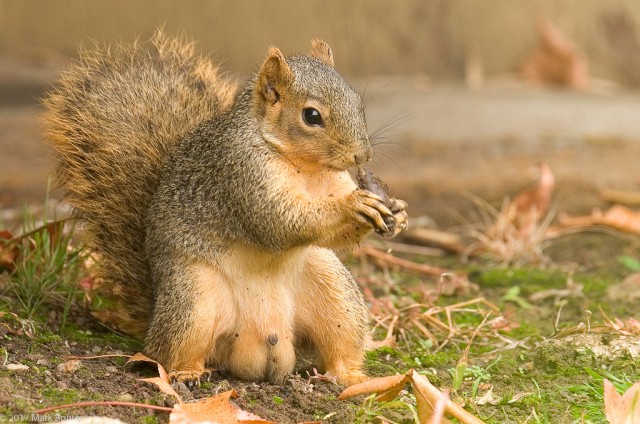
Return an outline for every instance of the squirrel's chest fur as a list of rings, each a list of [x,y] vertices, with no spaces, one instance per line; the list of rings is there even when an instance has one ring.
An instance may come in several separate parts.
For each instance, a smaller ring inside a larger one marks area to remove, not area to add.
[[[210,319],[202,321],[202,325],[220,325],[216,334],[228,334],[231,338],[241,330],[255,332],[258,339],[265,339],[272,334],[287,335],[292,343],[298,330],[295,323],[309,321],[300,315],[310,312],[299,306],[299,297],[308,295],[309,274],[308,259],[326,249],[311,245],[292,248],[283,252],[274,252],[254,246],[242,240],[236,240],[212,261],[193,263],[192,269],[200,296],[196,296],[196,309]],[[303,198],[338,197],[354,190],[355,184],[347,172],[335,172],[323,170],[305,171],[293,167],[278,176],[287,179]],[[209,306],[216,302],[218,307],[215,311]]]

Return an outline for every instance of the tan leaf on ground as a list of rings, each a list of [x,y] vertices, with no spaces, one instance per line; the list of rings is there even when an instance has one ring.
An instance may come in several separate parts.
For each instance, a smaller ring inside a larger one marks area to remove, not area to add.
[[[19,250],[17,246],[11,246],[8,242],[13,238],[12,234],[8,231],[4,230],[0,230],[0,270],[4,269],[11,272],[15,269],[15,262],[19,255]]]
[[[505,236],[512,233],[511,229],[515,230],[515,235],[519,238],[530,235],[535,229],[548,212],[555,184],[555,178],[550,168],[546,163],[541,162],[537,165],[539,173],[536,183],[533,186],[520,191],[508,205],[507,207],[502,209],[495,222],[486,232],[488,236],[493,238],[501,234]]]
[[[640,234],[640,212],[632,210],[622,205],[614,205],[604,213],[598,209],[594,209],[590,215],[585,216],[571,217],[567,215],[559,216],[560,225],[564,227],[582,227],[600,225],[610,227],[622,231],[635,234]]]
[[[423,398],[422,403],[423,413],[427,413],[431,414],[431,412],[443,394],[439,389],[432,385],[426,377],[421,375],[414,370],[410,370],[408,374],[414,387],[418,401],[418,411],[420,417],[424,416],[420,413],[421,403],[419,397]],[[463,424],[483,424],[483,421],[473,415],[465,410],[459,405],[447,398],[445,409],[446,413],[456,418]]]
[[[342,400],[363,394],[380,393],[380,400],[391,400],[398,394],[409,380],[408,374],[403,375],[399,374],[397,375],[375,378],[373,378],[364,382],[347,387],[339,396],[338,399]]]
[[[548,19],[544,19],[539,24],[538,28],[542,42],[525,60],[522,66],[522,75],[525,80],[534,84],[547,84],[567,86],[576,89],[585,89],[589,86],[590,78],[587,60],[570,39],[554,24]]]
[[[262,424],[270,422],[246,411],[241,410],[232,404],[230,400],[231,397],[236,397],[237,393],[233,390],[229,390],[207,399],[191,403],[180,403],[176,406],[170,416],[170,423],[175,424],[187,424],[206,423],[227,424],[244,423],[248,424],[253,423],[257,423]]]
[[[168,375],[162,365],[156,361],[148,357],[139,351],[127,361],[125,365],[142,362],[143,363],[151,364],[157,368],[159,376],[157,377],[142,379],[141,380],[155,385],[164,393],[175,397],[180,404],[182,401],[180,395],[174,390],[169,380]]]
[[[150,364],[156,366],[159,374],[158,377],[149,378],[141,380],[155,385],[164,393],[175,397],[178,401],[173,410],[170,416],[170,423],[179,424],[195,424],[210,423],[214,424],[241,423],[269,423],[269,422],[251,413],[238,408],[230,402],[230,397],[237,397],[237,393],[233,390],[228,391],[206,399],[191,403],[187,403],[183,402],[179,394],[175,391],[163,366],[156,361],[148,357],[142,353],[136,353],[127,362],[127,364],[141,362]]]
[[[133,363],[140,362],[147,363],[157,367],[158,372],[161,379],[165,381],[169,382],[168,375],[161,364],[140,352],[139,352],[129,358],[125,365],[128,365]]]
[[[605,379],[604,382],[604,405],[605,415],[610,424],[631,424],[640,422],[640,382],[636,383],[631,387],[622,395],[618,393],[612,383]]]
[[[441,419],[434,411],[439,403],[445,402],[444,412],[456,418],[463,424],[482,424],[482,421],[465,410],[454,402],[448,399],[448,396],[431,384],[428,379],[412,369],[405,374],[376,378],[367,381],[347,388],[339,395],[338,399],[344,399],[362,394],[379,393],[378,400],[383,401],[389,401],[395,398],[408,382],[412,384],[417,401],[418,409],[418,416],[421,423],[426,423],[436,415],[435,422],[446,422],[444,418]]]

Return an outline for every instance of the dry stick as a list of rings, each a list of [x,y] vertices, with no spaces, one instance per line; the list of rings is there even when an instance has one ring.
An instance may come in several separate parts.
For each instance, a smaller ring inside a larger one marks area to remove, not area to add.
[[[20,241],[37,233],[46,229],[49,225],[56,224],[65,223],[68,221],[75,220],[79,219],[76,217],[68,217],[49,222],[45,224],[41,225],[36,228],[32,230],[14,237],[10,239],[6,242],[6,246],[10,246]]]
[[[439,276],[446,273],[451,273],[449,270],[424,264],[419,264],[412,261],[396,257],[368,246],[363,246],[359,250],[365,254],[383,261],[388,264],[401,266],[406,269],[412,270],[430,275]]]
[[[422,332],[424,336],[431,340],[433,344],[436,348],[437,349],[439,348],[439,344],[436,337],[423,325],[416,319],[418,318],[414,318],[413,320],[412,318],[412,323],[417,327],[420,332]]]
[[[46,408],[35,411],[35,414],[41,415],[49,412],[61,409],[67,409],[79,407],[96,406],[119,406],[140,407],[155,410],[166,412],[172,412],[173,408],[159,406],[153,405],[136,403],[130,402],[108,401],[95,401],[93,402],[84,402],[69,404],[62,405],[51,407]]]
[[[472,343],[475,338],[479,332],[485,324],[487,320],[492,313],[493,311],[489,310],[482,321],[479,326],[478,325],[472,334],[466,347],[463,353],[461,360],[464,360],[465,363],[468,362],[468,357]]]
[[[634,192],[605,189],[600,192],[600,195],[604,200],[615,203],[621,203],[631,205],[636,205],[640,204],[640,192]]]
[[[427,256],[441,257],[445,256],[446,252],[444,249],[442,249],[431,247],[412,244],[408,244],[395,242],[392,242],[385,240],[384,245],[376,243],[376,244],[367,245],[375,248],[379,248],[385,250],[391,249],[389,250],[405,253],[422,255]]]
[[[65,356],[64,359],[69,360],[76,360],[76,359],[80,360],[99,359],[103,358],[116,357],[131,358],[132,356],[133,355],[121,354],[104,354],[106,355],[88,356]]]

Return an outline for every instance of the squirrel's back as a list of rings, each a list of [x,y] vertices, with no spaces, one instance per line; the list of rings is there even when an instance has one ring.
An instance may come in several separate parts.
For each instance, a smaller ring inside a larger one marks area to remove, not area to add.
[[[196,52],[194,45],[180,38],[168,38],[160,30],[148,42],[106,47],[81,52],[80,60],[64,73],[60,81],[43,101],[46,108],[44,120],[47,135],[58,156],[57,174],[59,183],[64,187],[70,202],[83,220],[90,245],[101,257],[98,277],[109,282],[101,285],[117,296],[122,295],[128,308],[117,313],[120,330],[142,337],[148,324],[153,289],[150,283],[144,245],[145,217],[151,197],[156,190],[161,171],[175,145],[192,129],[230,107],[235,93],[235,85],[220,77],[215,66]]]

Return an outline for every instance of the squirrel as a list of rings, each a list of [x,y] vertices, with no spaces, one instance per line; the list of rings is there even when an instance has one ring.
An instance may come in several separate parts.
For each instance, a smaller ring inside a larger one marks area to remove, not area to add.
[[[149,41],[80,51],[80,60],[70,67],[44,99],[46,134],[57,154],[57,176],[72,207],[83,220],[83,229],[91,248],[100,256],[98,277],[117,299],[119,329],[145,340],[145,353],[163,365],[173,380],[196,385],[209,366],[224,370],[241,380],[283,382],[294,370],[298,350],[312,348],[319,370],[333,374],[341,384],[350,385],[367,379],[363,371],[364,346],[368,330],[368,311],[357,283],[333,251],[354,246],[373,230],[393,236],[407,227],[406,202],[385,198],[357,186],[348,170],[372,159],[362,99],[335,70],[332,49],[321,39],[313,39],[310,55],[285,56],[273,46],[257,72],[240,89],[219,74],[217,67],[182,36],[170,38],[159,29]],[[391,218],[395,228],[386,227]]]

